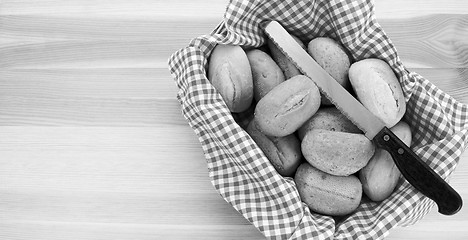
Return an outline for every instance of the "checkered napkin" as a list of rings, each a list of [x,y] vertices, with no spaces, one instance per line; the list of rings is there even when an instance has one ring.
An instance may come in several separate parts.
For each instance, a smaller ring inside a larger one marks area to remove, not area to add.
[[[413,137],[412,150],[446,180],[454,170],[468,141],[468,107],[458,102],[416,73],[408,71],[401,62],[394,46],[374,17],[373,1],[359,0],[336,1],[322,0],[285,0],[233,0],[228,4],[223,21],[209,34],[195,38],[187,46],[174,53],[169,60],[169,67],[179,89],[177,96],[184,116],[197,135],[205,155],[212,184],[222,197],[269,239],[383,239],[393,227],[412,225],[422,218],[435,206],[434,202],[418,192],[405,180],[401,178],[395,192],[387,199],[379,203],[371,202],[362,203],[355,213],[340,221],[331,217],[311,212],[301,200],[293,179],[280,177],[262,152],[229,111],[221,97],[207,79],[207,64],[210,53],[217,44],[232,44],[252,48],[265,44],[265,36],[261,27],[264,21],[277,20],[291,33],[305,42],[320,36],[327,36],[336,39],[351,53],[354,61],[372,57],[386,60],[397,74],[407,101],[407,111],[403,119],[411,126]]]

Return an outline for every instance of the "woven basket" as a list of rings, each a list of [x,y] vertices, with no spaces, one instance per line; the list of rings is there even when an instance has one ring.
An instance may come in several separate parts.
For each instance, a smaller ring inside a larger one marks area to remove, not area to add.
[[[407,110],[403,119],[411,126],[413,137],[412,150],[446,180],[455,169],[468,141],[468,108],[445,93],[417,73],[409,72],[400,61],[395,47],[375,19],[373,1],[353,0],[342,1],[254,0],[233,0],[228,4],[223,20],[211,33],[194,38],[188,46],[175,52],[169,59],[169,69],[178,87],[177,98],[181,105],[182,113],[198,137],[205,155],[212,184],[222,197],[269,239],[383,239],[393,227],[412,225],[425,216],[435,205],[433,201],[418,192],[405,180],[401,178],[394,193],[384,201],[362,203],[355,213],[340,221],[330,217],[314,213],[301,201],[293,179],[280,176],[256,144],[240,125],[239,119],[233,117],[219,94],[206,77],[208,59],[213,48],[218,44],[228,44],[241,45],[246,49],[259,47],[267,43],[260,23],[270,20],[277,20],[292,34],[307,42],[316,37],[325,36],[336,39],[351,53],[353,61],[374,57],[385,60],[392,68],[398,77],[407,101]]]

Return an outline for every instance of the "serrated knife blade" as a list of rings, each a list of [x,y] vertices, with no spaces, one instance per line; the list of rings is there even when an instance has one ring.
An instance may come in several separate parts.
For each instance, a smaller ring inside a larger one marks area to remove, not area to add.
[[[385,150],[390,153],[397,167],[410,184],[423,194],[436,202],[438,206],[438,210],[441,214],[450,215],[457,213],[462,208],[462,200],[459,194],[424,162],[390,130],[385,126],[384,122],[377,117],[368,110],[355,98],[335,80],[302,48],[283,27],[278,21],[270,21],[263,26],[266,34],[274,43],[294,64],[302,73],[312,79],[323,94],[347,117],[362,130],[367,138],[373,141],[376,146]]]

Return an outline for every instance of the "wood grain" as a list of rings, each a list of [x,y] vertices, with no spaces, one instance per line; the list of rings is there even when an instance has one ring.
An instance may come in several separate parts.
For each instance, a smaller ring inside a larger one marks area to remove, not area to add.
[[[468,62],[468,15],[464,14],[433,14],[427,16],[412,18],[405,21],[395,20],[382,20],[380,23],[392,41],[396,46],[404,63],[409,67],[467,68]]]
[[[379,0],[374,2],[375,6],[374,8],[377,19],[397,19],[404,22],[412,18],[431,15],[436,14],[467,14],[468,8],[468,2],[464,1],[454,0],[441,1],[437,0],[428,0],[422,1],[412,0],[414,1],[396,0],[392,1],[388,0]]]
[[[33,240],[75,239],[80,240],[133,239],[264,239],[254,227],[221,198],[211,184],[202,149],[195,134],[181,114],[176,98],[177,88],[167,68],[167,61],[170,54],[186,45],[193,38],[210,32],[221,20],[228,1],[146,0],[68,0],[0,0],[0,239]],[[402,1],[375,0],[375,11],[378,20],[397,48],[401,58],[407,68],[422,75],[459,101],[468,104],[468,2],[455,0]],[[386,239],[446,239],[468,239],[468,211],[465,206],[456,216],[443,217],[435,210],[414,226],[394,229]],[[468,200],[468,153],[464,153],[449,182],[464,198]]]

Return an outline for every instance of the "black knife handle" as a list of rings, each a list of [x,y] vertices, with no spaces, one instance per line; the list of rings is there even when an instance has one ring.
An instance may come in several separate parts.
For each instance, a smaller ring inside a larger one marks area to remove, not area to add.
[[[436,202],[439,213],[446,215],[452,215],[458,212],[462,206],[462,197],[446,182],[425,163],[389,129],[385,127],[375,136],[373,140],[377,147],[384,149],[390,153],[396,165],[406,180],[420,192]]]

